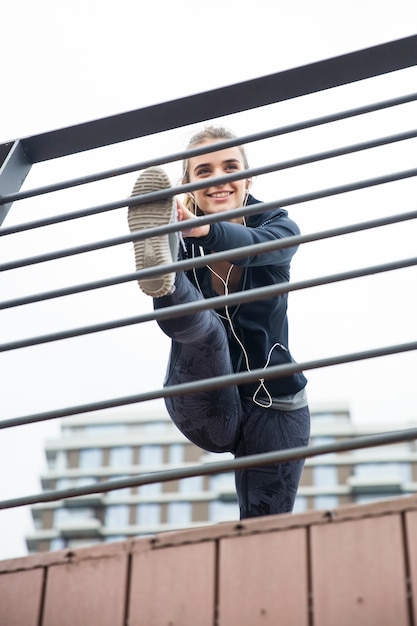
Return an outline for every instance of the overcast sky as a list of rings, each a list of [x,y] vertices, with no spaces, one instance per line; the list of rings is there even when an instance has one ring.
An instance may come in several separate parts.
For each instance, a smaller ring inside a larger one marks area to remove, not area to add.
[[[281,3],[270,0],[216,0],[202,5],[190,0],[144,4],[133,0],[60,0],[4,0],[2,20],[2,81],[0,143],[230,84],[415,34],[417,7],[415,0],[364,0],[345,3],[324,0]],[[169,346],[168,340],[150,323],[83,338],[0,354],[0,420],[161,387]],[[298,362],[415,340],[415,268],[292,294],[290,300],[291,349]],[[409,425],[416,420],[415,353],[307,372],[311,405],[347,404],[356,424]],[[149,310],[152,304],[132,283],[114,288],[0,312],[0,342],[132,315]],[[415,256],[416,225],[411,222],[373,232],[302,246],[293,261],[293,281]],[[240,135],[415,91],[417,71],[410,70],[291,102],[232,116],[224,122]],[[252,192],[265,201],[415,166],[416,142],[409,143],[337,161],[257,178]],[[415,127],[416,106],[409,105],[364,119],[248,146],[249,159],[255,166]],[[128,245],[2,274],[0,281],[1,300],[132,271],[132,248]],[[304,233],[415,209],[416,182],[412,180],[289,208]],[[0,431],[0,500],[40,492],[39,475],[45,468],[44,441],[60,434],[58,421]],[[183,149],[191,133],[189,128],[33,167],[24,187],[29,188]],[[5,238],[0,243],[0,262],[127,233],[125,208],[110,214]],[[4,226],[129,196],[135,178],[134,174],[13,205]],[[25,555],[24,534],[33,529],[29,509],[0,512],[0,559]],[[179,179],[179,165],[167,167],[174,183]],[[150,406],[143,404],[135,409],[145,412]]]

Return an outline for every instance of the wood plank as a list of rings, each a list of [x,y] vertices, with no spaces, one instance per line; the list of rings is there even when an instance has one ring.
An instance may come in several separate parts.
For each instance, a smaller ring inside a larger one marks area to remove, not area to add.
[[[174,546],[134,553],[132,568],[129,621],[129,626],[212,626],[214,622],[215,556],[215,542],[206,542],[198,544]]]
[[[400,513],[377,517],[330,523],[325,526],[312,527],[311,536],[312,580],[314,623],[323,626],[352,626],[358,624],[362,626],[409,626],[405,572],[404,548],[401,518]]]
[[[265,533],[248,536],[223,539],[220,544],[219,608],[218,621],[219,626],[254,626],[260,624],[264,626],[274,626],[281,624],[288,626],[307,626],[308,618],[307,550],[305,529],[300,528],[274,532]]]
[[[408,559],[410,571],[410,585],[412,601],[412,608],[414,624],[417,624],[417,511],[410,511],[405,514],[407,538]]]
[[[0,626],[38,626],[41,603],[42,588],[44,571],[41,569],[24,571],[4,574],[0,575]]]
[[[94,625],[107,626],[123,626],[125,606],[127,573],[127,554],[121,551],[106,555],[97,551],[97,557],[92,551],[90,558],[86,556],[82,559],[59,565],[53,565],[48,568],[44,617],[43,626],[90,626]]]

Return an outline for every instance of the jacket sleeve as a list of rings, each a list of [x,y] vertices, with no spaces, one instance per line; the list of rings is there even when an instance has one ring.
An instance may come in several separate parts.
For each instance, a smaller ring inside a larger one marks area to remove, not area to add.
[[[265,220],[256,226],[248,226],[227,222],[220,222],[211,224],[209,233],[206,237],[196,238],[189,238],[190,242],[204,247],[214,252],[219,252],[271,241],[300,234],[298,226],[284,212],[279,212],[263,216]],[[234,264],[240,266],[287,266],[299,246],[293,246],[234,260]]]

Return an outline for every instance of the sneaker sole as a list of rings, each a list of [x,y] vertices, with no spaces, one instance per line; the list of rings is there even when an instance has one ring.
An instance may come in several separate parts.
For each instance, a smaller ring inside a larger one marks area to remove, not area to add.
[[[142,205],[129,207],[128,214],[128,223],[131,232],[166,225],[175,220],[175,212],[176,208],[175,201],[171,198],[154,201]],[[169,240],[169,234],[134,242],[136,270],[168,264],[173,262]],[[159,168],[149,168],[140,174],[132,191],[132,196],[141,195],[155,191],[171,188],[170,180],[164,171]],[[153,278],[138,280],[139,287],[145,294],[155,297],[161,297],[171,291],[175,280],[175,274],[166,274]]]

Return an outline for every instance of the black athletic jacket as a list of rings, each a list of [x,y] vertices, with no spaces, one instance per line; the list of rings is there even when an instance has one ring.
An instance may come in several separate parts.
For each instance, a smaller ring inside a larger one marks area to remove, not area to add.
[[[268,360],[270,366],[293,362],[288,345],[287,293],[272,298],[238,305],[229,309],[234,328],[248,355],[250,370],[264,368]],[[195,257],[201,256],[202,250],[205,255],[226,250],[274,240],[299,234],[299,228],[288,216],[288,212],[281,208],[268,212],[250,216],[246,226],[228,222],[211,223],[209,236],[186,239],[187,254],[182,250],[182,256]],[[298,247],[290,247],[232,261],[243,268],[239,289],[241,291],[289,281],[291,259]],[[272,397],[277,397],[298,392],[305,387],[307,381],[302,373],[296,373],[289,376],[272,379],[264,383]],[[206,266],[195,271],[186,272],[190,281],[200,289],[205,298],[216,296],[211,285],[211,272]],[[222,317],[227,332],[234,371],[248,371],[242,349],[233,336],[228,320]],[[253,395],[260,383],[256,382],[240,386],[240,393],[245,396]],[[260,202],[249,195],[248,205]],[[279,345],[274,349],[270,352],[275,343]]]

